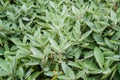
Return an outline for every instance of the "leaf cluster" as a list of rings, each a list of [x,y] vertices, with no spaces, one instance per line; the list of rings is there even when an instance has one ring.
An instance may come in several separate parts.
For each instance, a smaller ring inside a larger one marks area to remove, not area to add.
[[[120,0],[0,0],[0,80],[119,80],[120,70],[120,12]]]

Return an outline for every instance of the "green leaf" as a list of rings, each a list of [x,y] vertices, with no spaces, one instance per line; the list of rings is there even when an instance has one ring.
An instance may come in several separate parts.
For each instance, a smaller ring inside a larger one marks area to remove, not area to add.
[[[94,56],[93,51],[85,51],[84,53],[83,51],[84,57],[84,59],[86,59],[90,58]]]
[[[110,41],[109,39],[105,38],[105,42],[109,48],[114,49],[115,47]]]
[[[100,31],[101,34],[105,29],[107,26],[105,25],[99,25],[101,24],[96,21],[94,21],[96,29]]]
[[[75,54],[75,59],[79,59],[79,58],[81,55],[82,50],[78,48]]]
[[[64,62],[62,62],[62,68],[66,76],[68,76],[72,79],[75,79],[75,75],[72,69]]]
[[[3,55],[5,51],[4,48],[0,47],[0,55]]]
[[[22,31],[23,30],[27,27],[23,24],[22,20],[19,20],[19,24]]]
[[[101,46],[105,46],[104,40],[102,36],[101,35],[97,33],[93,33],[93,37],[97,43],[98,44]]]
[[[97,65],[94,64],[94,63],[87,61],[85,62],[84,63],[85,68],[87,68],[89,70],[93,70],[93,71],[98,69]]]
[[[51,44],[51,48],[56,52],[61,53],[60,48],[56,41],[51,38],[49,38],[50,44]]]
[[[24,73],[24,71],[22,67],[19,67],[18,71],[17,72],[18,75],[20,79],[23,79]]]
[[[70,61],[68,64],[69,65],[77,68],[82,69],[82,68],[79,63]]]
[[[94,50],[94,55],[97,62],[100,68],[103,68],[104,62],[104,56],[101,50],[97,47],[95,47]]]
[[[92,30],[97,33],[101,33],[100,32],[95,26],[94,23],[87,21],[86,22],[86,23],[91,29]]]
[[[78,16],[79,10],[74,6],[72,6],[72,12],[77,16]]]
[[[119,40],[120,38],[120,32],[116,32],[112,37],[111,39],[114,40]]]
[[[63,47],[64,51],[65,50],[70,47],[72,43],[68,42],[66,42]]]
[[[119,80],[120,71],[119,67],[120,67],[119,61],[120,63],[120,0],[0,0],[0,80],[58,80]]]
[[[112,9],[110,15],[112,21],[115,21],[116,19],[116,14]]]
[[[43,73],[47,76],[53,77],[54,76],[53,72],[49,71]]]
[[[82,35],[79,41],[81,42],[89,36],[92,32],[92,30],[90,30],[88,31],[83,34]]]
[[[30,49],[33,54],[29,56],[31,56],[35,58],[44,59],[44,54],[38,49],[34,47],[31,47]]]
[[[106,68],[110,67],[113,63],[114,62],[108,59],[106,60],[105,61],[105,68]]]
[[[102,36],[101,35],[97,33],[93,33],[93,38],[94,38],[96,42],[103,42],[104,41]]]
[[[0,58],[0,65],[1,69],[7,73],[8,75],[10,72],[10,67],[7,63],[7,62]]]
[[[101,72],[104,74],[110,74],[111,73],[111,69],[109,68],[106,69]]]
[[[102,70],[101,69],[97,69],[95,70],[91,70],[86,73],[90,74],[101,74],[102,72]]]
[[[5,72],[7,71],[3,71],[1,68],[0,71],[0,77],[2,77],[3,75],[3,77],[8,75],[9,74]]]
[[[79,71],[76,75],[76,79],[78,79],[82,77],[85,73],[85,70],[83,70]]]
[[[17,45],[25,45],[27,44],[23,44],[22,41],[19,40],[19,38],[11,38],[11,41]]]
[[[71,78],[67,76],[63,75],[57,77],[61,80],[71,80]]]
[[[55,3],[51,1],[50,2],[50,6],[55,9],[56,7],[55,8]]]
[[[36,80],[36,79],[40,74],[40,72],[39,71],[35,71],[37,72],[32,73],[30,77],[31,79],[32,80]]]
[[[115,69],[112,74],[110,78],[110,80],[113,80],[114,77],[117,70],[118,69]]]
[[[25,79],[27,79],[33,71],[33,69],[31,67],[25,74]]]
[[[113,61],[120,61],[120,54],[112,56],[108,57],[104,57],[107,59]]]

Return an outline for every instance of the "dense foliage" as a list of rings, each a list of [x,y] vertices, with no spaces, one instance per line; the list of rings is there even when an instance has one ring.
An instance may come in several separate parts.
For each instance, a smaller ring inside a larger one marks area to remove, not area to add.
[[[120,40],[120,0],[0,0],[0,80],[102,80],[120,80]]]

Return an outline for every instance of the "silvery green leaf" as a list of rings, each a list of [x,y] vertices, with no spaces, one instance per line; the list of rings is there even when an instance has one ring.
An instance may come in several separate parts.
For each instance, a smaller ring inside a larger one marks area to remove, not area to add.
[[[62,62],[62,68],[65,74],[66,75],[70,77],[71,79],[75,79],[75,75],[72,69],[64,62]]]
[[[35,58],[44,59],[44,54],[38,49],[34,47],[31,47],[30,49],[32,53],[31,56]]]
[[[81,37],[79,41],[81,42],[82,41],[88,37],[92,32],[92,30],[90,30],[81,35]]]
[[[18,72],[19,73],[17,73],[20,79],[23,79],[24,73],[24,71],[22,67],[19,67]]]
[[[97,47],[95,47],[94,50],[94,55],[97,62],[100,68],[103,68],[104,62],[104,55],[102,51]]]

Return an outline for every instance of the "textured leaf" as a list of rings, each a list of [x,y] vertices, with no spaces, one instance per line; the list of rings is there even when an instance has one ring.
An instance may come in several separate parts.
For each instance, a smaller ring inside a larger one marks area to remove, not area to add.
[[[91,30],[83,34],[82,35],[79,41],[81,42],[82,41],[88,37],[92,32]]]
[[[31,78],[33,80],[37,78],[39,76],[40,72],[36,71],[37,72],[32,73]]]
[[[111,11],[111,18],[114,22],[116,19],[116,14],[112,9]]]
[[[74,67],[82,69],[81,68],[80,64],[76,63],[78,62],[73,62],[71,61],[67,64]]]
[[[71,78],[67,76],[61,75],[63,76],[58,76],[59,79],[66,80],[71,80]]]
[[[32,48],[29,50],[31,50],[33,54],[31,56],[36,58],[43,59],[44,59],[44,55],[41,51],[34,47],[30,47]]]
[[[71,68],[64,62],[62,64],[62,68],[66,76],[68,76],[72,79],[75,79],[75,75]]]
[[[108,47],[111,47],[109,48],[114,49],[114,45],[110,42],[110,39],[109,41],[106,37],[105,40],[105,41]]]
[[[81,70],[83,71],[79,71],[76,75],[76,79],[78,79],[82,77],[85,73],[85,70]]]
[[[101,50],[97,47],[95,47],[94,50],[94,55],[97,62],[100,68],[103,68],[104,62],[104,56]]]
[[[0,57],[0,65],[1,69],[7,73],[8,74],[10,70],[8,69],[10,69],[8,64],[2,59]]]
[[[120,0],[0,0],[0,80],[119,80],[120,70],[119,66],[120,58]]]
[[[88,70],[92,70],[95,71],[93,70],[99,69],[97,67],[94,63],[87,61],[84,63],[85,68],[87,68]]]
[[[22,67],[19,67],[18,72],[19,73],[17,73],[20,79],[23,79],[24,73],[24,71]]]
[[[72,12],[76,15],[78,15],[79,11],[78,10],[75,6],[72,6]]]
[[[52,49],[57,52],[58,52],[59,54],[60,50],[59,46],[56,41],[51,38],[49,38],[49,40],[51,44]]]

